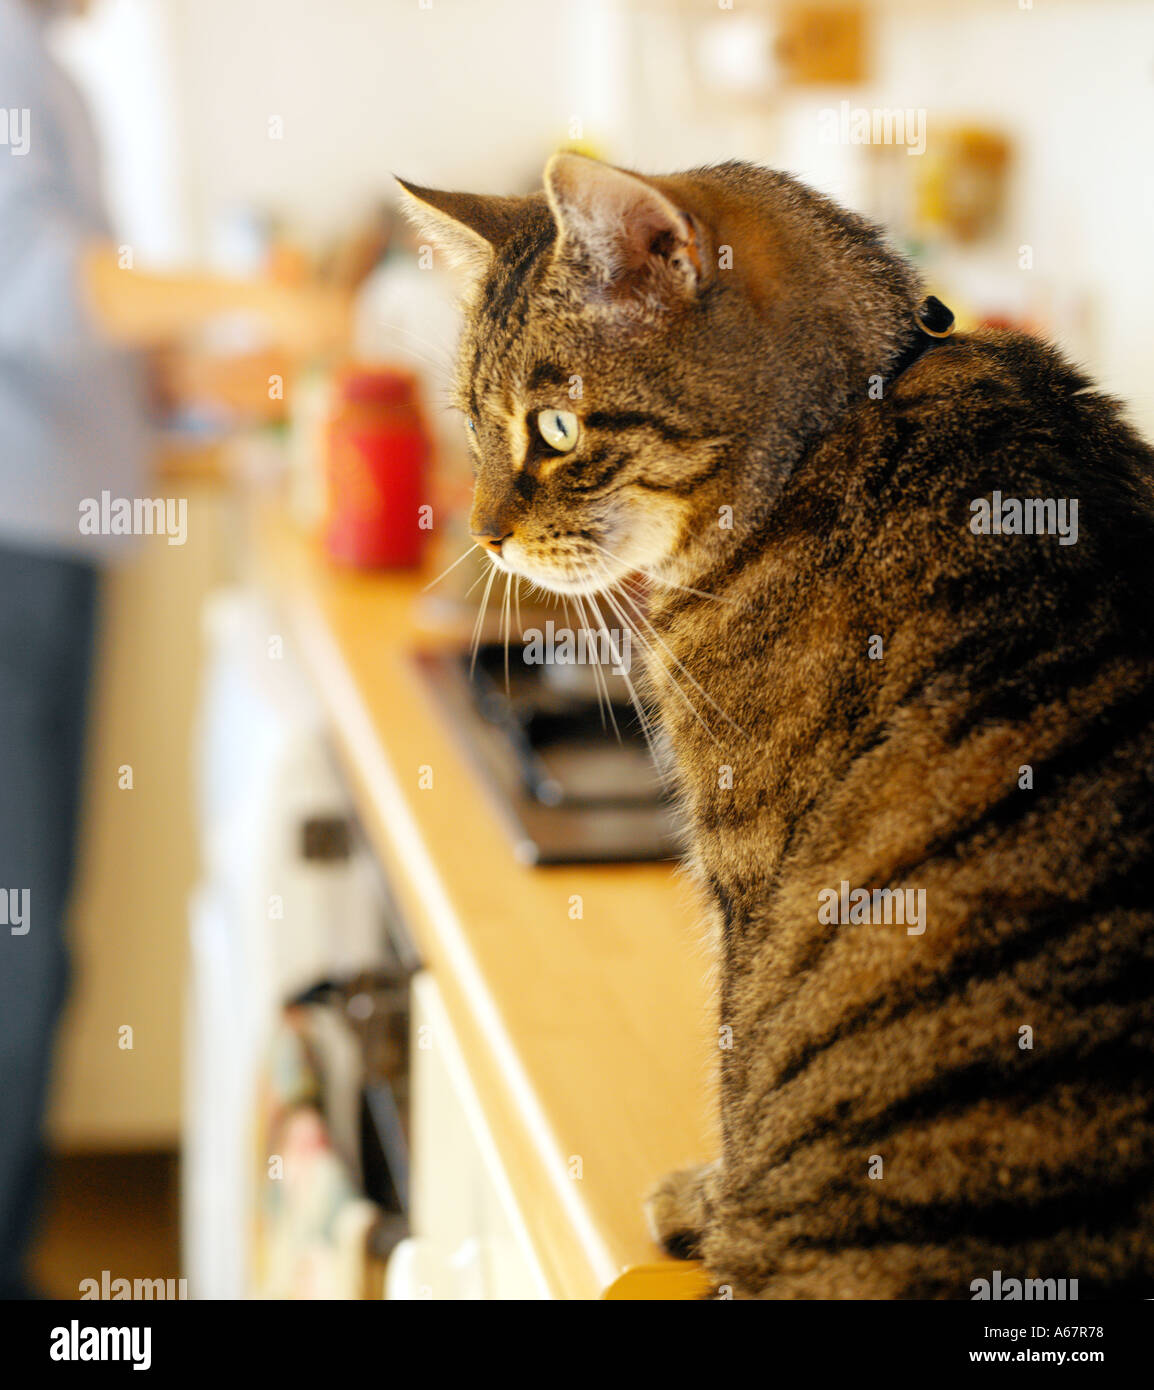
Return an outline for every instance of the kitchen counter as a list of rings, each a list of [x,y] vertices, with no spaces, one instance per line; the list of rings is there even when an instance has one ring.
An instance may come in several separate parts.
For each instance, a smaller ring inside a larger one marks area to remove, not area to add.
[[[251,551],[258,581],[285,615],[286,635],[321,697],[360,815],[414,940],[439,987],[548,1287],[558,1298],[692,1298],[705,1288],[698,1266],[665,1260],[646,1233],[642,1195],[665,1171],[709,1158],[715,1150],[711,1094],[717,1043],[699,909],[689,884],[668,864],[534,868],[519,864],[477,772],[428,693],[412,661],[413,650],[460,639],[418,626],[414,603],[428,576],[364,574],[339,570],[275,507],[261,506],[253,514]],[[421,768],[432,770],[432,787],[421,789]],[[581,918],[570,917],[574,896],[581,900]]]

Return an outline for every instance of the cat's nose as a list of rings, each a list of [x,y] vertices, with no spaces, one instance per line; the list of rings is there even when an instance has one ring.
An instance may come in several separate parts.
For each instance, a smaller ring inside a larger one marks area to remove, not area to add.
[[[499,556],[505,541],[511,538],[512,532],[508,531],[502,534],[494,531],[472,532],[472,539],[480,546]]]

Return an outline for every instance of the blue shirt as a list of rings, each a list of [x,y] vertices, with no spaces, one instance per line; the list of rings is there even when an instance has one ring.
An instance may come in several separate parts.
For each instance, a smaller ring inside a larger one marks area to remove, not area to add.
[[[108,489],[114,498],[143,496],[147,433],[136,361],[104,340],[83,299],[79,268],[84,249],[111,236],[100,190],[96,143],[78,91],[46,49],[41,16],[22,0],[0,0],[0,137],[9,137],[0,147],[0,544],[54,550],[98,560],[124,545],[123,538],[83,535],[79,531],[80,503]]]

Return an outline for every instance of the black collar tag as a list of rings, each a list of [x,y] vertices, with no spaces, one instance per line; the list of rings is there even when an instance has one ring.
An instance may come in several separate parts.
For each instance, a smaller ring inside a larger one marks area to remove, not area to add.
[[[931,295],[925,298],[914,312],[914,316],[918,332],[916,337],[896,361],[889,379],[891,384],[939,341],[949,337],[955,329],[955,317],[952,311],[935,296]]]

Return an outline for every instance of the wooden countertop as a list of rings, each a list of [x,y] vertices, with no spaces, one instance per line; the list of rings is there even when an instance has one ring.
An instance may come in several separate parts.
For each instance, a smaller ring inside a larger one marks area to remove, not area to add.
[[[340,572],[276,508],[262,507],[254,514],[252,554],[258,580],[285,613],[287,631],[323,702],[364,823],[423,958],[438,982],[549,1285],[558,1297],[693,1298],[704,1285],[696,1266],[665,1260],[646,1233],[642,1195],[665,1171],[711,1157],[716,1030],[707,992],[708,963],[692,889],[669,865],[530,868],[519,864],[479,777],[410,662],[414,649],[448,641],[417,626],[413,604],[426,577]],[[581,920],[569,918],[573,894],[584,900]],[[420,767],[432,768],[433,788],[419,788]]]

